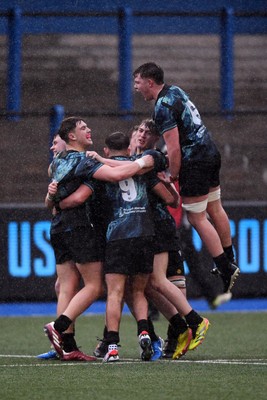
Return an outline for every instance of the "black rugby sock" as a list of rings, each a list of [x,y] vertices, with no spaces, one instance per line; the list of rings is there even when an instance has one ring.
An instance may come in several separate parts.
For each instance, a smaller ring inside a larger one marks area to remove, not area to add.
[[[154,325],[150,317],[148,317],[148,332],[152,342],[155,341],[159,340],[159,338],[156,334],[154,329]]]
[[[229,260],[226,254],[224,253],[222,253],[222,254],[218,256],[213,258],[215,264],[218,269],[221,273],[223,273],[227,271],[229,267]]]
[[[233,247],[231,244],[230,246],[226,247],[223,248],[225,253],[227,257],[230,262],[234,262],[235,260],[234,254]]]
[[[78,350],[78,348],[74,337],[74,333],[63,333],[62,336],[63,347],[64,351],[69,353],[70,352],[77,350]]]
[[[186,331],[188,327],[185,321],[180,315],[179,313],[178,313],[174,315],[169,321],[173,329],[173,337],[175,334],[177,339],[178,335]]]
[[[137,333],[138,337],[140,335],[142,331],[146,331],[149,332],[148,320],[144,319],[137,321]]]
[[[66,316],[62,314],[56,320],[54,324],[54,326],[55,330],[59,332],[60,334],[67,330],[67,328],[71,325],[72,321],[71,319],[70,319]]]
[[[202,322],[203,318],[196,312],[192,309],[185,317],[185,319],[187,323],[190,328],[197,326]]]
[[[118,344],[120,340],[119,333],[120,332],[114,331],[108,331],[106,334],[106,342],[109,344]]]

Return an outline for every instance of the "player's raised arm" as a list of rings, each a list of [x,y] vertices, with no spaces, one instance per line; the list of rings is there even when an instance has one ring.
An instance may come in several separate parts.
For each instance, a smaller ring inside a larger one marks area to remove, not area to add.
[[[144,168],[153,167],[154,163],[153,156],[148,155],[129,163],[124,163],[127,165],[116,166],[118,167],[112,167],[105,165],[101,166],[93,175],[94,178],[105,181],[117,182],[128,178],[133,176],[139,171]]]

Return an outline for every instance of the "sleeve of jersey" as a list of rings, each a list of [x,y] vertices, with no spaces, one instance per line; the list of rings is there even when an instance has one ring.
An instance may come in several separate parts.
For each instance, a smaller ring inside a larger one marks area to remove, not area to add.
[[[166,132],[176,127],[177,127],[177,117],[179,118],[178,112],[179,113],[180,113],[184,107],[181,100],[176,101],[174,105],[170,104],[164,99],[155,110],[155,122],[158,128],[161,135],[162,135]]]
[[[160,180],[157,176],[156,172],[154,170],[149,172],[144,175],[146,182],[147,188],[150,192],[160,181]]]
[[[97,183],[96,183],[94,179],[90,180],[86,180],[81,183],[83,184],[90,188],[93,192],[95,191],[95,187]]]
[[[161,152],[157,150],[151,149],[147,150],[145,150],[142,155],[142,156],[147,155],[152,155],[152,156],[154,160],[154,170],[157,172],[163,171],[167,169],[168,167],[168,160],[166,156]]]
[[[90,187],[89,183],[91,180],[94,174],[103,164],[94,159],[88,157],[88,158],[83,159],[78,165],[75,170],[75,176],[81,179],[82,180],[84,184],[88,184]]]

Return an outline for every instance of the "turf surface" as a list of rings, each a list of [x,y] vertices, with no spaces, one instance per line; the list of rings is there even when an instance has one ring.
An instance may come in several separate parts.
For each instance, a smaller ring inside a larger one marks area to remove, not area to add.
[[[0,400],[27,399],[40,400],[53,398],[59,400],[67,399],[120,400],[145,399],[149,400],[190,399],[220,400],[229,399],[241,400],[254,399],[265,400],[267,391],[267,312],[233,313],[204,313],[210,320],[211,326],[203,343],[197,350],[188,352],[184,358],[176,361],[161,360],[156,362],[140,362],[136,334],[136,324],[131,316],[124,314],[121,325],[121,335],[120,362],[112,364],[102,364],[101,360],[88,363],[37,360],[36,355],[49,350],[49,343],[42,330],[44,324],[50,321],[51,317],[4,317],[0,319],[1,326],[0,345]],[[96,344],[96,336],[101,336],[104,322],[104,315],[83,316],[78,319],[76,325],[76,339],[84,352],[91,354]],[[155,324],[158,333],[165,339],[167,322],[161,317]]]

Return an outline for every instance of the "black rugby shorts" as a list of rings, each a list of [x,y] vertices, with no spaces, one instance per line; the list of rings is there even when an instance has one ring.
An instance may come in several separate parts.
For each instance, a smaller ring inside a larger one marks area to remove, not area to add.
[[[140,238],[134,238],[107,242],[104,266],[104,273],[116,273],[131,276],[141,273],[146,274],[152,273],[153,269],[153,260],[154,256],[153,245],[153,237],[142,237]]]
[[[53,247],[57,264],[63,264],[64,262],[72,260],[72,261],[83,264],[84,263],[91,262],[100,261],[99,250],[94,232],[89,226],[85,226],[75,228],[71,231],[56,233],[51,233],[51,243]]]
[[[181,168],[179,177],[180,193],[182,197],[195,197],[209,194],[210,188],[216,187],[220,185],[220,180],[219,176],[221,165],[221,158],[219,153],[211,159],[202,161],[187,162],[183,163]]]

